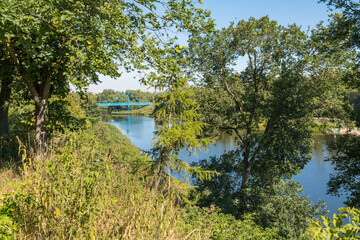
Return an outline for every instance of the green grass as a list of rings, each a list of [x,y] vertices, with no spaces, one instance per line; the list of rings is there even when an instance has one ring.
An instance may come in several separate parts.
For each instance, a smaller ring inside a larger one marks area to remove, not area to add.
[[[60,135],[52,140],[53,144],[45,161],[39,161],[29,154],[24,160],[24,164],[19,172],[8,169],[0,172],[1,193],[0,198],[0,239],[200,239],[258,239],[277,239],[275,230],[264,229],[257,225],[249,217],[246,221],[237,220],[233,216],[220,213],[215,207],[205,208],[198,208],[185,201],[189,186],[174,180],[170,188],[161,188],[157,192],[149,186],[151,159],[134,146],[130,142],[116,127],[103,123],[99,123],[89,129]]]
[[[149,105],[142,108],[133,110],[126,111],[128,110],[122,111],[114,111],[110,114],[113,116],[126,115],[135,115],[150,116],[152,114],[154,107],[153,105]]]

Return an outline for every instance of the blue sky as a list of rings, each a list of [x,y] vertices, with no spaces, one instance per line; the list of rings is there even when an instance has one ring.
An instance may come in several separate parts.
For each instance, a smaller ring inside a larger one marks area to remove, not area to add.
[[[202,8],[209,9],[212,13],[212,17],[219,28],[228,26],[231,21],[235,22],[243,19],[247,20],[250,17],[258,18],[263,16],[268,15],[271,20],[276,20],[280,25],[285,25],[296,23],[297,25],[301,25],[303,30],[306,30],[309,26],[313,28],[322,20],[326,22],[330,13],[325,4],[321,3],[322,4],[317,3],[317,0],[203,0]],[[136,79],[139,75],[135,73],[124,73],[121,77],[115,80],[108,77],[101,76],[100,78],[102,82],[101,84],[88,86],[91,91],[100,91],[104,89],[113,89],[123,91],[130,89],[137,89],[146,90],[146,86],[141,86],[137,79]]]
[[[220,27],[225,27],[232,21],[247,19],[250,17],[258,18],[263,16],[268,15],[271,20],[276,20],[279,24],[284,25],[295,23],[304,27],[310,26],[313,27],[321,20],[326,20],[329,13],[325,4],[321,3],[322,4],[317,3],[317,0],[252,0],[248,1],[244,0],[204,0],[203,7],[212,11],[212,16],[216,21],[217,25]]]

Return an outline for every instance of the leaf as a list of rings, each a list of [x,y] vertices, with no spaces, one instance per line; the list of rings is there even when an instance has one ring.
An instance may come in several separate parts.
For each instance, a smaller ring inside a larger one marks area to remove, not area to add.
[[[56,218],[59,219],[60,213],[60,209],[58,208],[56,208]]]
[[[325,216],[321,216],[321,217],[323,220],[323,224],[328,228],[332,227],[331,226],[331,219],[329,217]]]
[[[342,225],[343,221],[342,222],[342,217],[336,214],[334,214],[333,217],[335,228],[340,229]]]

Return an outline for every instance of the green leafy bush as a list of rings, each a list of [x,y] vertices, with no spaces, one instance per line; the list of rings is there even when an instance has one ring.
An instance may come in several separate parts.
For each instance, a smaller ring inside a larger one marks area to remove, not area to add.
[[[213,205],[208,208],[188,207],[183,210],[182,219],[183,223],[183,231],[188,232],[187,239],[199,239],[199,235],[203,239],[243,239],[241,240],[250,239],[265,240],[276,239],[280,239],[275,229],[265,229],[255,223],[251,215],[247,215],[244,220],[238,220],[230,214],[221,213],[219,209],[215,208]]]
[[[359,233],[360,229],[360,211],[355,208],[345,207],[347,208],[339,208],[338,213],[333,215],[333,220],[326,216],[321,216],[322,222],[318,220],[313,220],[313,224],[308,228],[307,236],[311,239],[317,240],[338,239],[360,239]],[[348,221],[344,220],[348,218]]]
[[[11,205],[1,206],[0,207],[0,239],[4,239],[4,240],[8,239],[12,239],[14,237],[17,230],[17,225],[13,220],[13,212],[14,210],[12,205],[10,204]]]
[[[49,151],[46,161],[39,161],[28,157],[22,171],[22,181],[15,185],[1,201],[0,216],[0,222],[3,227],[0,232],[2,238],[35,239],[200,239],[277,239],[276,230],[262,228],[253,221],[251,216],[247,216],[245,220],[237,220],[232,215],[221,213],[215,208],[198,208],[185,203],[184,196],[188,191],[188,186],[176,180],[172,180],[172,188],[161,189],[157,191],[149,187],[148,171],[151,167],[151,159],[137,148],[113,126],[102,123],[98,123],[89,129],[65,134],[52,140],[55,146]]]
[[[19,238],[58,238],[62,239],[75,238],[94,238],[98,239],[121,238],[153,238],[153,236],[166,236],[168,228],[177,216],[173,203],[162,195],[157,195],[146,187],[146,183],[139,173],[151,160],[138,149],[130,144],[129,140],[120,133],[115,127],[102,124],[98,124],[93,128],[79,133],[70,133],[53,141],[58,141],[58,147],[49,153],[48,160],[43,162],[29,159],[29,163],[24,166],[23,181],[14,193],[7,196],[3,203],[7,206],[13,206],[14,210],[12,220],[19,224]]]

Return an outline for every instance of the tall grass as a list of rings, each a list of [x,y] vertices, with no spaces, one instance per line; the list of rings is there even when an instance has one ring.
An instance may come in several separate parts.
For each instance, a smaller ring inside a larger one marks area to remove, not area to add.
[[[179,190],[163,191],[156,191],[148,187],[147,171],[151,165],[151,159],[137,148],[131,145],[128,139],[121,134],[115,127],[101,123],[85,131],[65,134],[53,140],[53,144],[46,161],[39,161],[27,155],[20,175],[13,176],[11,189],[1,181],[2,187],[2,206],[0,206],[0,225],[6,226],[0,229],[0,237],[4,238],[27,239],[226,239],[230,236],[235,239],[252,239],[253,233],[261,237],[256,239],[272,239],[275,235],[273,231],[264,230],[255,225],[252,221],[239,221],[230,216],[218,213],[213,209],[202,209],[190,206],[179,200]],[[2,172],[3,177],[13,173]],[[184,185],[179,187],[183,192]]]

